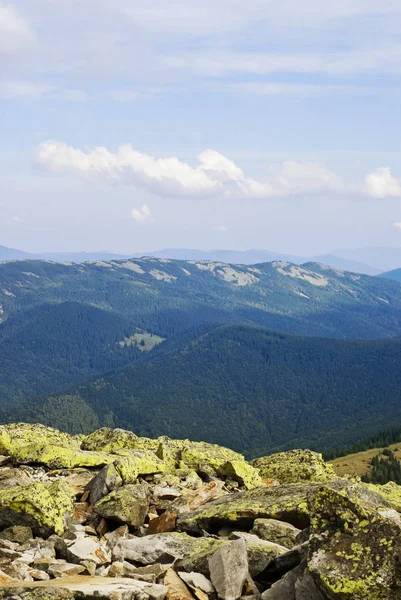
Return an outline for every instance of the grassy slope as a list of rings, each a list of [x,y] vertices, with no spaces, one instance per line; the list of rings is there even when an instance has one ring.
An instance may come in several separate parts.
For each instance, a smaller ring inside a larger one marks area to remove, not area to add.
[[[338,458],[330,462],[332,465],[336,473],[340,476],[347,475],[356,475],[361,476],[365,475],[371,471],[371,467],[370,463],[372,458],[383,451],[384,447],[380,448],[375,448],[352,454]],[[401,443],[396,443],[385,447],[394,452],[395,456],[401,461]]]

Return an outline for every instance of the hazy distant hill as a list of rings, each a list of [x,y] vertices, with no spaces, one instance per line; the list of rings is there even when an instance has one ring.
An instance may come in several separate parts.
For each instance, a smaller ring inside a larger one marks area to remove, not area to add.
[[[401,282],[401,268],[386,272],[380,274],[380,277],[393,280],[399,282]]]
[[[90,409],[90,421],[97,424],[131,428],[142,435],[154,436],[166,434],[172,437],[198,439],[225,444],[251,456],[260,455],[275,449],[304,446],[325,450],[350,443],[383,427],[389,422],[401,421],[400,391],[401,387],[401,341],[384,341],[362,342],[303,337],[275,333],[253,326],[232,325],[219,327],[177,348],[122,369],[70,390],[65,394],[40,403],[34,413],[47,423],[62,427],[66,407],[73,402],[76,407],[77,429],[81,427],[81,411]]]
[[[170,248],[157,251],[127,255],[115,254],[106,251],[71,253],[46,253],[32,254],[0,246],[0,261],[4,260],[39,259],[60,262],[84,262],[102,260],[116,260],[144,256],[182,260],[195,260],[200,261],[205,260],[237,264],[249,265],[280,260],[300,264],[307,262],[319,262],[335,268],[371,275],[379,274],[380,270],[358,261],[350,260],[329,254],[312,257],[302,257],[289,254],[253,249],[241,251],[229,250],[211,250],[205,251],[194,249],[184,249]]]
[[[339,257],[367,264],[374,268],[379,272],[383,272],[396,269],[401,267],[401,248],[389,247],[366,247],[364,248],[360,248],[348,250],[341,250],[335,251],[335,255]]]

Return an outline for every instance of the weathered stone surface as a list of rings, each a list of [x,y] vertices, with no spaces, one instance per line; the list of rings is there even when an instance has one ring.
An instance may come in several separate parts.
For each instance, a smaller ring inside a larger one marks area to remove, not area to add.
[[[139,437],[132,432],[121,429],[102,428],[84,437],[81,446],[83,450],[93,451],[98,452],[98,451],[112,453],[118,450],[132,450],[137,449]]]
[[[321,455],[315,452],[308,450],[291,450],[293,451],[283,452],[259,458],[251,461],[252,466],[258,470],[262,478],[273,479],[277,480],[282,484],[303,482],[305,481],[322,482],[326,482],[336,477],[335,473],[331,465],[325,463]]]
[[[164,600],[168,590],[164,585],[152,584],[125,578],[112,578],[108,579],[93,577],[78,576],[69,578],[26,584],[20,582],[4,584],[4,588],[0,590],[0,598],[14,598],[19,595],[25,600],[44,600],[62,598],[68,599],[91,600],[95,597],[99,598],[131,600]]]
[[[250,576],[248,568],[247,553],[245,542],[240,539],[218,549],[208,560],[211,581],[219,597],[223,600],[237,600],[242,596],[245,584],[250,580]]]
[[[67,554],[67,558],[74,563],[80,563],[81,561],[88,560],[92,561],[98,565],[106,564],[111,562],[111,557],[104,546],[101,546],[98,541],[88,537],[80,537],[72,545],[68,547]]]
[[[289,523],[272,519],[256,519],[253,525],[252,533],[264,540],[270,541],[281,545],[290,548],[296,544],[296,538],[302,531]]]
[[[168,569],[165,575],[164,580],[164,584],[167,588],[167,600],[193,600],[193,596],[190,592],[188,588],[179,576],[172,569]]]
[[[392,509],[378,506],[381,497],[364,486],[355,485],[346,490],[338,491],[323,486],[311,501],[313,511],[308,567],[322,593],[329,598],[353,600],[377,599],[390,600],[401,597],[401,582],[399,576],[399,563],[397,557],[401,555],[401,519],[397,512]]]
[[[36,482],[35,481],[27,470],[19,468],[14,468],[6,467],[0,469],[0,490],[1,490],[18,486],[24,486],[29,485]]]
[[[38,424],[32,424],[19,423],[15,424],[5,425],[0,427],[0,453],[4,455],[13,455],[14,451],[22,447],[33,444],[54,446],[66,448],[76,447],[78,450],[80,442],[79,438],[52,428]]]
[[[53,577],[65,577],[77,575],[82,574],[85,570],[85,566],[82,565],[58,561],[54,563],[49,566],[48,571]]]
[[[309,495],[316,492],[318,484],[308,483],[258,488],[242,493],[231,494],[210,502],[195,511],[180,514],[177,521],[178,529],[195,533],[201,533],[205,530],[213,533],[227,525],[240,529],[251,529],[255,520],[261,518],[272,518],[289,522],[301,528],[308,526],[310,517],[310,511],[308,503]]]
[[[45,465],[50,468],[55,469],[82,467],[102,467],[116,459],[112,454],[97,452],[86,452],[73,447],[63,447],[54,445],[33,443],[25,446],[15,447],[12,451],[12,457],[15,462],[21,464],[34,464],[36,463]]]
[[[261,600],[328,600],[317,588],[312,577],[303,564],[290,571],[261,595]]]
[[[259,474],[258,470],[253,467],[248,463],[243,460],[229,460],[218,468],[218,475],[224,478],[228,478],[238,482],[239,484],[247,489],[251,489],[263,485],[263,482]]]
[[[172,512],[167,511],[158,517],[151,520],[147,531],[147,535],[152,535],[154,534],[173,531],[175,528],[177,518],[177,514]]]
[[[268,567],[277,556],[285,554],[288,550],[286,548],[277,544],[259,539],[257,536],[246,532],[234,532],[229,536],[229,540],[234,540],[243,539],[246,544],[248,559],[250,573],[252,577],[258,575]]]
[[[243,456],[227,448],[216,445],[203,442],[191,442],[186,440],[182,445],[181,452],[181,462],[190,468],[198,472],[209,468],[216,473],[220,467],[221,467],[229,461],[244,461]]]
[[[137,528],[144,524],[149,508],[150,495],[149,486],[146,484],[139,484],[135,485],[127,485],[117,489],[109,494],[95,505],[93,510],[97,514],[108,519],[129,525],[131,527]]]
[[[19,524],[29,526],[38,535],[48,535],[54,532],[60,535],[64,530],[64,517],[72,512],[74,505],[74,492],[70,486],[61,480],[52,484],[36,483],[28,486],[5,489],[0,491],[0,527],[4,527]]]
[[[168,563],[172,563],[178,559],[187,559],[194,555],[201,555],[204,560],[223,543],[219,540],[208,538],[196,538],[183,533],[172,532],[152,535],[141,538],[131,538],[119,540],[114,547],[113,552],[113,558],[116,560],[128,560],[142,564],[147,565],[159,562]],[[185,566],[183,570],[196,570],[194,569],[186,569]]]
[[[200,573],[192,572],[179,571],[178,574],[181,579],[190,587],[195,590],[198,589],[209,595],[214,593],[214,588],[210,580]]]
[[[9,527],[4,530],[0,532],[0,539],[7,540],[18,543],[19,544],[23,544],[32,539],[33,535],[32,530],[30,527],[18,525],[13,526]]]

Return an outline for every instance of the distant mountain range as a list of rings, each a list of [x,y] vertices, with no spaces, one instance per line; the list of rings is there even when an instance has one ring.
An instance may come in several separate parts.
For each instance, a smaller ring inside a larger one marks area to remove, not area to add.
[[[73,262],[77,263],[101,260],[115,260],[145,256],[182,260],[208,260],[225,263],[250,265],[254,264],[279,260],[287,261],[296,264],[302,264],[308,262],[318,262],[339,269],[371,275],[377,275],[387,267],[381,269],[359,260],[337,255],[327,254],[310,257],[304,257],[288,254],[264,250],[252,249],[242,251],[230,250],[210,250],[206,251],[193,249],[187,249],[169,248],[157,251],[127,255],[121,254],[115,254],[105,251],[94,252],[66,253],[29,253],[19,250],[0,246],[0,261],[17,260],[34,260],[39,259],[60,262]],[[401,250],[399,263],[401,266]]]
[[[151,257],[78,263],[19,260],[0,263],[0,422],[33,419],[77,432],[104,425],[130,426],[138,433],[153,435],[163,433],[181,437],[193,437],[228,444],[251,455],[295,444],[330,450],[335,446],[349,444],[384,427],[390,418],[401,419],[399,407],[401,338],[401,283],[389,279],[347,272],[316,263],[299,265],[286,261],[265,262],[251,266],[193,259],[188,261]]]

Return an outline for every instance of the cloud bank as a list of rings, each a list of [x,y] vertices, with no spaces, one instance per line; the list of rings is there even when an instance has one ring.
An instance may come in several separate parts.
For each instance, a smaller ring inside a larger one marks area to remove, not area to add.
[[[393,177],[389,167],[378,168],[367,175],[363,184],[357,185],[346,183],[335,173],[321,163],[309,162],[286,161],[268,168],[266,177],[262,180],[247,176],[241,168],[231,160],[215,150],[208,149],[198,155],[196,167],[184,162],[175,157],[159,158],[134,150],[130,144],[123,145],[113,152],[104,147],[82,150],[57,141],[46,141],[39,146],[36,157],[39,164],[52,172],[70,172],[89,178],[101,178],[115,183],[143,188],[156,195],[176,197],[268,198],[275,197],[289,197],[301,195],[348,194],[368,195],[373,198],[401,197],[401,182]],[[144,220],[149,216],[146,212],[132,214],[137,221]]]
[[[345,189],[341,178],[321,163],[288,161],[269,168],[266,179],[260,180],[245,175],[244,171],[231,160],[215,150],[209,149],[198,155],[196,167],[174,157],[158,158],[134,150],[131,145],[123,145],[113,152],[104,147],[98,147],[84,151],[56,141],[48,141],[41,144],[37,151],[37,162],[51,171],[73,173],[90,178],[103,178],[112,182],[145,188],[152,193],[164,196],[183,197],[237,197],[254,198],[287,197],[302,194],[340,193]]]

